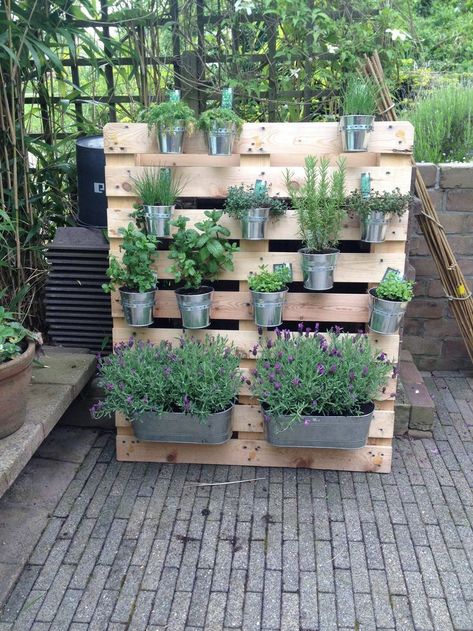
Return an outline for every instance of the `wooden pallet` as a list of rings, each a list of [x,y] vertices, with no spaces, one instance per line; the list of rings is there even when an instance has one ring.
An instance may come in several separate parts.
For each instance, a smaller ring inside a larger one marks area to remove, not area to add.
[[[127,225],[136,199],[133,195],[133,180],[146,166],[174,166],[185,182],[183,197],[224,199],[229,185],[252,184],[258,177],[267,180],[271,194],[286,195],[283,178],[286,168],[290,168],[296,181],[302,177],[304,160],[307,155],[328,156],[334,167],[341,154],[341,142],[337,123],[246,123],[231,157],[212,157],[207,155],[203,136],[199,133],[187,140],[182,155],[159,155],[154,134],[149,135],[146,124],[112,124],[104,127],[104,142],[106,157],[106,186],[108,201],[108,228],[112,253],[119,254],[119,228]],[[391,379],[384,393],[379,393],[366,447],[355,451],[282,448],[273,447],[264,441],[262,416],[258,404],[243,383],[233,417],[233,438],[224,446],[166,444],[137,441],[128,422],[121,414],[116,415],[118,460],[302,467],[359,471],[389,472],[391,465],[396,379]],[[219,330],[193,332],[199,337],[209,333],[226,335],[242,353],[241,369],[248,372],[255,363],[249,351],[257,339],[247,282],[248,273],[264,263],[292,262],[295,283],[302,281],[297,251],[298,231],[295,215],[290,211],[286,217],[268,223],[265,241],[240,241],[240,251],[234,257],[234,271],[221,274],[220,280],[237,281],[238,291],[216,290],[211,317],[221,323]],[[376,122],[368,153],[345,154],[347,166],[347,192],[359,188],[361,172],[369,172],[373,188],[382,191],[390,191],[397,187],[404,193],[411,189],[411,157],[414,128],[407,122]],[[377,285],[388,267],[404,269],[408,217],[391,221],[386,242],[372,247],[369,252],[341,252],[335,274],[335,283]],[[285,315],[286,322],[304,321],[308,323],[366,324],[368,320],[368,293],[308,293],[293,289],[289,292]],[[117,294],[112,294],[113,342],[125,340],[132,335],[147,341],[177,340],[183,329],[166,327],[133,330],[126,325]],[[178,322],[179,314],[173,290],[160,289],[157,295],[154,317]],[[373,343],[397,362],[400,336],[371,336]],[[358,241],[360,232],[358,220],[346,217],[341,241]],[[166,251],[160,253],[154,265],[160,280],[171,279]],[[232,239],[241,239],[239,223],[225,216],[222,221],[230,230]],[[194,223],[202,219],[204,210],[184,210]]]

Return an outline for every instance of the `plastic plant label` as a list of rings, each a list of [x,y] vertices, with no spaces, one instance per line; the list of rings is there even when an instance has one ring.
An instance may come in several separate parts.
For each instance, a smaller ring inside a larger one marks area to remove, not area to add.
[[[181,93],[181,92],[179,89],[169,90],[169,101],[174,103],[180,101]]]
[[[361,193],[364,198],[369,197],[369,196],[371,192],[371,178],[370,173],[366,172],[365,172],[361,174],[360,189]]]
[[[255,183],[254,189],[255,193],[262,193],[266,192],[267,188],[267,183],[265,180],[257,179]]]
[[[396,269],[397,268],[388,267],[385,272],[381,280],[381,282],[384,281],[387,275],[392,272],[396,273],[399,277],[400,279],[404,279],[404,274],[402,274],[400,270]]]
[[[273,272],[276,272],[282,269],[288,269],[290,272],[290,279],[292,282],[293,278],[293,273],[292,264],[290,263],[275,263],[277,264],[273,264]]]
[[[232,109],[233,103],[233,89],[229,87],[228,88],[224,88],[222,92],[221,103],[221,107],[227,109]]]

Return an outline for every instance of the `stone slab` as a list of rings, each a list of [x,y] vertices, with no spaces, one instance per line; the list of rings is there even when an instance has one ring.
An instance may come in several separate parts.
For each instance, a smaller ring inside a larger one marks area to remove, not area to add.
[[[32,381],[33,384],[60,384],[72,386],[74,397],[81,391],[93,374],[95,370],[95,357],[91,354],[83,354],[71,352],[55,352],[51,346],[46,351],[44,356],[40,359],[42,366],[35,366],[33,370]]]
[[[80,428],[68,427],[57,427],[48,440],[43,443],[39,448],[36,454],[39,458],[43,458],[70,463],[81,463],[97,438],[98,434],[98,430],[91,430],[85,433]]]

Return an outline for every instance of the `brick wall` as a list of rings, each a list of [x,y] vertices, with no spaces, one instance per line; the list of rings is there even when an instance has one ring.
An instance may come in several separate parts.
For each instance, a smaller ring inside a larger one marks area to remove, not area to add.
[[[418,367],[423,370],[443,370],[471,368],[471,363],[464,345],[457,325],[441,285],[435,266],[416,221],[412,221],[409,248],[409,261],[416,271],[416,296],[409,306],[404,326],[403,348],[410,350]],[[447,234],[449,242],[471,289],[473,276],[473,164],[442,164],[438,166],[431,164],[418,165]]]

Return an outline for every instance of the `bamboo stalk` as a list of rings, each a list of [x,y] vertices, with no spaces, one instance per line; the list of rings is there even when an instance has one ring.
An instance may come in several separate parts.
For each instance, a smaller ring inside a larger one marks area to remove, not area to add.
[[[447,237],[436,210],[431,200],[420,171],[416,169],[415,176],[415,191],[422,204],[422,213],[416,217],[435,264],[446,296],[449,300],[454,315],[459,327],[469,355],[473,362],[473,298]],[[394,104],[385,80],[384,73],[377,50],[372,57],[365,56],[365,62],[361,69],[363,74],[374,81],[379,89],[378,107],[380,114],[384,120],[393,121],[397,120]],[[415,166],[413,157],[412,161]]]

